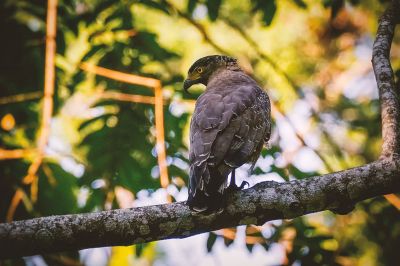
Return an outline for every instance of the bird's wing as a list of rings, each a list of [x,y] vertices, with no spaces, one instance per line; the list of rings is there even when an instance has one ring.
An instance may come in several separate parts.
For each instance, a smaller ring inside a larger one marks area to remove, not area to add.
[[[212,92],[207,91],[198,99],[191,124],[190,151],[190,160],[191,164],[190,175],[190,194],[195,194],[197,190],[208,192],[211,190],[223,189],[222,184],[225,182],[226,176],[225,172],[237,167],[246,162],[254,151],[263,141],[270,130],[270,114],[268,98],[264,92],[254,84],[248,85],[241,85],[228,93],[216,90]],[[215,173],[208,173],[211,169]],[[213,177],[210,184],[210,176],[214,176]],[[217,173],[213,167],[217,167]]]
[[[210,155],[212,146],[219,131],[221,126],[222,115],[224,108],[222,101],[223,96],[219,94],[208,93],[207,91],[198,98],[190,126],[190,152],[189,156],[190,164],[190,174],[189,199],[195,196],[197,190],[204,190],[204,185],[210,181],[210,174],[207,165],[207,161]]]
[[[248,97],[243,103],[246,107],[235,116],[231,118],[227,125],[217,136],[212,147],[210,158],[207,163],[217,165],[220,173],[230,172],[232,168],[236,168],[247,162],[255,163],[258,158],[265,141],[269,139],[271,130],[270,107],[268,96],[258,87],[252,87],[248,90],[245,90]]]

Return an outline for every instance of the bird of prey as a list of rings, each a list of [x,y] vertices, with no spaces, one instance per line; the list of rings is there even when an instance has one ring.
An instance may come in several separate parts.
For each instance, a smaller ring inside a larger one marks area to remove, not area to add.
[[[187,78],[184,82],[184,90],[186,91],[194,84],[200,83],[206,85],[206,89],[197,100],[190,126],[190,150],[189,154],[190,170],[189,196],[187,202],[191,210],[198,212],[207,212],[222,211],[225,204],[227,190],[241,190],[247,182],[243,182],[239,188],[235,183],[235,169],[246,163],[251,163],[253,168],[265,143],[269,140],[271,131],[270,101],[268,96],[251,77],[242,71],[235,58],[219,55],[211,55],[199,59],[190,67]],[[231,172],[231,180],[228,187],[227,180]]]

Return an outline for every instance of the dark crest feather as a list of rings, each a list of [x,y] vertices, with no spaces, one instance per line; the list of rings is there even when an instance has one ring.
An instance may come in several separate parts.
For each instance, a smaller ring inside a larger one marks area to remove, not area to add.
[[[235,58],[223,55],[211,55],[199,59],[193,63],[191,67],[189,69],[189,73],[193,72],[197,67],[202,66],[207,66],[213,63],[223,62],[227,64],[228,63],[237,63],[237,59],[235,59]]]

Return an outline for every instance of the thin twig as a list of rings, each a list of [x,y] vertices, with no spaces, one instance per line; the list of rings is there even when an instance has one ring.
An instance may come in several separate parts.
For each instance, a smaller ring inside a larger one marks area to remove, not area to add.
[[[18,206],[22,199],[23,193],[24,193],[22,189],[17,189],[14,194],[14,195],[12,199],[6,215],[6,220],[7,222],[11,222],[13,219],[13,217]]]
[[[20,201],[21,203],[21,200],[24,205],[26,210],[29,212],[33,210],[33,206],[32,202],[26,194],[24,190],[20,187],[18,187],[12,199],[8,210],[6,216],[6,221],[8,222],[12,221],[16,210],[19,205]]]
[[[163,98],[161,84],[160,82],[154,89],[155,99],[155,116],[156,122],[155,120],[156,132],[156,147],[158,158],[158,164],[159,164],[161,187],[166,188],[169,184],[166,156],[164,129]]]
[[[34,92],[24,93],[20,94],[7,96],[0,98],[0,105],[8,104],[12,103],[16,103],[26,101],[37,99],[41,98],[43,94],[42,91],[38,91]]]
[[[329,172],[331,172],[335,170],[333,168],[330,164],[318,150],[313,148],[310,145],[309,146],[305,140],[304,136],[298,131],[294,125],[287,116],[284,116],[282,112],[277,105],[272,102],[271,101],[272,113],[274,117],[275,117],[279,116],[286,121],[299,141],[301,142],[302,146],[310,148],[321,160],[324,165],[328,171]]]
[[[136,103],[149,104],[154,105],[155,103],[155,97],[150,96],[138,95],[117,92],[115,91],[104,91],[99,94],[100,99],[107,99],[114,100],[131,102]]]
[[[188,14],[182,11],[173,4],[165,0],[163,1],[166,5],[166,6],[170,8],[175,11],[178,15],[189,23],[197,29],[200,33],[205,41],[211,45],[214,49],[222,53],[222,54],[229,55],[230,53],[226,50],[224,49],[215,42],[209,37],[209,34],[203,25],[197,22]]]
[[[299,93],[300,88],[288,74],[281,68],[279,66],[273,59],[262,51],[261,50],[258,45],[246,32],[243,28],[231,19],[228,17],[221,15],[220,18],[228,25],[240,35],[252,48],[256,53],[260,59],[264,60],[266,62],[280,75],[284,77],[299,97],[300,99],[300,91]]]
[[[25,149],[16,149],[12,150],[0,149],[0,160],[18,159],[25,158],[35,153],[35,150]]]
[[[91,73],[102,76],[112,79],[120,81],[126,83],[137,85],[141,85],[146,87],[153,88],[159,85],[160,81],[158,79],[150,78],[122,72],[109,69],[84,62],[80,64],[80,68],[85,71],[89,73]]]
[[[400,198],[395,194],[386,194],[388,195],[384,195],[385,199],[395,207],[399,210],[400,210]]]

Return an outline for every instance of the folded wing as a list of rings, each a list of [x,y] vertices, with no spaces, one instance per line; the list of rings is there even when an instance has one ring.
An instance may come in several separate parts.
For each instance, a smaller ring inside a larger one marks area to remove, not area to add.
[[[217,201],[222,197],[228,175],[234,169],[249,162],[254,164],[258,157],[265,141],[269,139],[271,126],[270,121],[270,105],[268,97],[256,84],[239,85],[223,90],[208,90],[199,97],[192,119],[190,133],[190,181],[188,202],[191,207],[198,210],[208,209],[213,204],[218,205]]]

